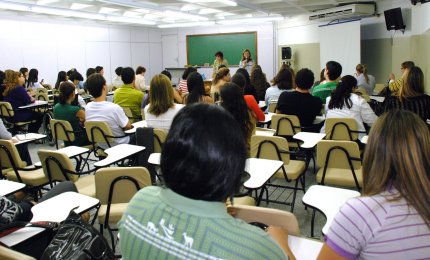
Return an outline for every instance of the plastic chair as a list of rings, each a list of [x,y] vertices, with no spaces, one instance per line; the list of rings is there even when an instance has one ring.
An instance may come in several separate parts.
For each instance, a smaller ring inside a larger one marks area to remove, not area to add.
[[[327,118],[325,122],[325,127],[326,139],[331,140],[345,140],[354,141],[358,139],[358,133],[367,133],[364,131],[358,131],[357,123],[354,118]]]
[[[14,118],[14,111],[11,104],[8,102],[1,102],[0,100],[0,117],[4,119],[5,127],[6,125],[7,129],[12,129],[14,133],[15,132],[17,127],[22,129],[22,128],[34,122],[35,121],[32,121],[16,122]]]

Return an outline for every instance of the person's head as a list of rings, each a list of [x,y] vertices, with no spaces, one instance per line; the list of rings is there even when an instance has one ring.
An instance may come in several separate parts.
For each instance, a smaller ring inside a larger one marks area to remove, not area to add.
[[[106,85],[106,81],[102,75],[97,73],[94,73],[87,79],[86,84],[88,90],[91,95],[95,98],[102,96],[104,90],[106,91],[105,87]]]
[[[123,68],[124,67],[118,67],[115,69],[115,73],[117,76],[121,76],[121,75]]]
[[[350,75],[345,75],[347,76],[342,77],[340,81],[336,84],[336,89],[332,92],[330,101],[328,105],[329,109],[336,109],[334,108],[342,109],[345,104],[348,108],[352,108],[352,102],[350,98],[351,94],[357,86],[357,82],[356,78]]]
[[[160,73],[168,77],[170,81],[172,78],[172,77],[171,73],[167,70],[164,70]]]
[[[95,70],[97,74],[98,73],[101,74],[103,77],[104,73],[104,68],[101,66],[96,66]]]
[[[254,64],[251,70],[250,81],[251,85],[256,86],[254,87],[259,87],[261,88],[267,84],[267,79],[265,74],[264,74],[260,65]]]
[[[320,73],[320,82],[326,81],[325,80],[325,68],[323,68]]]
[[[223,52],[219,51],[218,50],[215,54],[215,56],[216,60],[221,62],[222,60],[223,62],[223,56],[224,58]]]
[[[236,74],[240,74],[243,75],[246,81],[246,86],[249,86],[250,84],[250,78],[249,74],[247,70],[243,68],[239,68],[236,72]]]
[[[297,87],[298,88],[304,90],[309,90],[313,85],[315,79],[312,71],[306,68],[303,68],[297,72],[295,80]]]
[[[365,78],[367,84],[368,82],[369,84],[369,78],[367,74],[367,65],[365,64],[359,64],[356,67],[356,71],[358,76],[359,75],[363,74]]]
[[[67,75],[70,79],[71,74],[76,71],[78,71],[74,68],[70,69],[68,72],[67,70]]]
[[[74,71],[69,77],[70,81],[72,81],[75,85],[79,84],[80,81],[83,81],[83,77],[82,76],[78,71]]]
[[[246,61],[252,60],[251,54],[249,50],[250,49],[245,49],[242,54],[242,60],[248,60]]]
[[[411,97],[420,96],[424,94],[424,75],[422,71],[419,67],[415,66],[415,67],[410,68],[407,74],[406,79],[404,79],[404,83],[401,89],[400,90],[399,96],[401,99]]]
[[[162,74],[157,74],[152,78],[150,83],[149,98],[149,105],[148,112],[156,116],[158,116],[166,112],[170,108],[174,106],[174,102],[173,89],[170,81],[168,77]]]
[[[338,62],[334,61],[330,61],[326,63],[325,72],[325,79],[328,80],[333,81],[337,80],[340,76],[342,72],[342,67]]]
[[[96,72],[95,68],[88,68],[86,72],[86,78],[87,78],[93,74],[96,73]]]
[[[70,82],[66,81],[65,81],[61,83],[59,87],[59,103],[62,104],[66,104],[68,100],[73,99],[74,99],[75,95],[75,85]]]
[[[199,102],[201,98],[205,93],[205,91],[203,79],[199,72],[193,72],[188,75],[187,80],[187,85],[189,93],[186,100],[187,105]]]
[[[254,126],[254,122],[253,122],[247,105],[243,97],[243,91],[240,87],[233,83],[226,83],[220,90],[220,94],[222,102],[221,104],[226,110],[230,112],[239,124],[241,128],[244,137],[247,141],[252,134]]]
[[[136,75],[140,75],[144,76],[144,75],[146,72],[146,68],[142,66],[138,66],[136,69]]]
[[[272,80],[272,85],[276,85],[279,89],[283,90],[284,89],[291,89],[295,86],[294,79],[294,72],[291,68],[284,64],[283,64],[277,74]]]
[[[185,80],[187,80],[189,74],[193,72],[197,72],[197,69],[191,66],[190,66],[186,68],[182,75],[182,79]]]
[[[24,67],[23,67],[21,68],[20,68],[19,72],[27,79],[29,75],[28,76],[29,72],[28,68]]]
[[[5,77],[5,73],[4,72],[0,70],[0,85],[4,84]]]
[[[396,188],[399,192],[418,212],[430,228],[430,181],[428,172],[430,168],[430,137],[429,128],[419,116],[409,111],[403,110],[392,110],[379,117],[375,124],[371,128],[363,159],[363,196],[371,196],[390,189],[391,185]]]
[[[28,74],[28,83],[34,83],[38,81],[39,79],[39,71],[36,69],[31,69],[29,73]]]
[[[166,186],[180,195],[196,200],[223,202],[236,193],[240,187],[240,180],[245,167],[246,153],[245,142],[238,124],[232,116],[221,107],[200,103],[185,107],[178,112],[173,121],[165,142],[163,146],[163,150],[160,161],[160,165]]]
[[[239,73],[237,73],[233,75],[231,79],[231,83],[233,83],[240,87],[242,90],[243,91],[246,85],[246,81],[245,77],[241,74]]]
[[[404,73],[408,71],[413,67],[415,66],[415,63],[412,61],[406,61],[401,64],[401,68],[400,68],[403,74]]]
[[[124,84],[132,84],[135,79],[135,73],[132,67],[126,67],[122,69],[121,78]]]
[[[23,86],[25,82],[25,79],[22,73],[16,71],[10,70],[6,70],[5,72],[5,76],[4,83],[6,86],[6,88],[3,94],[6,96],[15,88],[18,86]]]
[[[230,70],[227,68],[222,68],[218,70],[218,71],[215,75],[215,76],[213,80],[213,84],[217,84],[220,80],[222,80],[226,82],[229,82],[230,80]]]
[[[67,81],[67,75],[65,71],[59,71],[57,75],[57,82],[60,82]]]

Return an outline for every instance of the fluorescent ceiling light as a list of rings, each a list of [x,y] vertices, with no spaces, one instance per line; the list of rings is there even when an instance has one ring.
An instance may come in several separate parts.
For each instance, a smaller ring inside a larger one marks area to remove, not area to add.
[[[285,19],[281,16],[276,16],[272,17],[267,17],[253,18],[235,19],[229,19],[221,20],[217,21],[217,24],[228,25],[235,24],[254,23],[270,22],[275,21],[279,21]]]
[[[57,2],[60,0],[39,0],[35,3],[38,5],[44,5],[55,2]]]
[[[123,14],[123,16],[127,17],[136,18],[141,18],[141,13],[130,11],[125,11]]]
[[[106,19],[108,21],[118,22],[125,23],[141,24],[146,25],[155,25],[155,22],[142,19],[138,19],[126,17],[118,16],[107,16]]]
[[[99,13],[105,14],[109,14],[113,13],[117,11],[119,11],[119,9],[112,8],[106,7],[101,7],[99,11]]]
[[[134,11],[141,13],[146,13],[144,14],[151,12],[149,10],[141,8],[137,9],[134,9]]]
[[[163,22],[172,23],[176,22],[175,21],[175,19],[173,18],[166,18],[162,19]]]
[[[220,10],[209,8],[203,8],[205,9],[201,9],[199,12],[200,15],[209,14],[223,12]]]
[[[0,9],[14,10],[17,11],[30,11],[30,10],[29,6],[25,5],[12,3],[4,2],[0,2]]]
[[[200,6],[189,4],[184,4],[186,5],[182,6],[180,10],[185,12],[199,9],[202,7]]]
[[[207,22],[200,22],[184,23],[180,23],[168,24],[158,25],[158,28],[170,28],[187,27],[205,26],[215,25],[215,22],[211,21]]]
[[[77,3],[73,3],[70,8],[70,9],[75,10],[80,10],[85,8],[92,7],[92,5]]]
[[[226,5],[233,6],[237,6],[237,3],[233,1],[229,0],[219,0],[216,2],[222,3]]]
[[[186,19],[194,21],[205,21],[210,20],[206,17],[180,12],[172,11],[168,10],[164,12],[164,16],[175,18]]]
[[[35,6],[31,7],[31,12],[47,14],[64,16],[80,18],[88,19],[105,20],[106,16],[100,14],[94,13],[85,12],[69,10],[65,9],[55,8],[44,7]]]
[[[162,16],[156,13],[152,13],[144,15],[144,19],[155,20],[157,20],[161,18]]]
[[[199,4],[204,3],[211,3],[216,2],[224,4],[230,6],[237,6],[237,3],[233,1],[229,0],[180,0],[186,2]]]

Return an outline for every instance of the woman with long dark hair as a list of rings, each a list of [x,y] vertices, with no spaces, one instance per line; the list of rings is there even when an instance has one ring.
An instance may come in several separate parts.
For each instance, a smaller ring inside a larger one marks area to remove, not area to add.
[[[28,79],[26,83],[26,90],[31,89],[32,92],[35,92],[37,88],[43,88],[43,87],[38,81],[38,70],[33,68],[29,72]]]
[[[291,68],[284,64],[283,64],[275,77],[271,80],[272,86],[267,89],[266,91],[265,98],[265,102],[267,107],[267,111],[268,111],[269,103],[272,101],[277,101],[281,93],[285,91],[292,91],[295,87],[295,82],[294,80],[295,76],[294,72]]]
[[[59,73],[58,71],[57,80],[55,85],[55,89],[59,89],[60,84],[65,81],[68,81],[68,77],[66,72],[64,71],[60,71]]]
[[[192,72],[187,78],[187,83],[189,94],[184,97],[185,104],[187,105],[195,103],[205,103],[212,104],[214,103],[212,98],[211,97],[206,95],[205,92],[204,84],[202,76],[197,72]]]

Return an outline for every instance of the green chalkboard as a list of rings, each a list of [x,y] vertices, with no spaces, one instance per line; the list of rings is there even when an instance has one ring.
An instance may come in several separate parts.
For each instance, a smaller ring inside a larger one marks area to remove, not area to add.
[[[238,65],[241,59],[243,50],[248,49],[250,50],[252,59],[257,63],[257,32],[240,32],[236,33],[213,34],[197,35],[186,35],[187,43],[187,65],[195,65],[202,66],[206,63],[212,65],[215,59],[214,54],[218,51],[223,52],[224,58],[228,60],[229,65]]]

